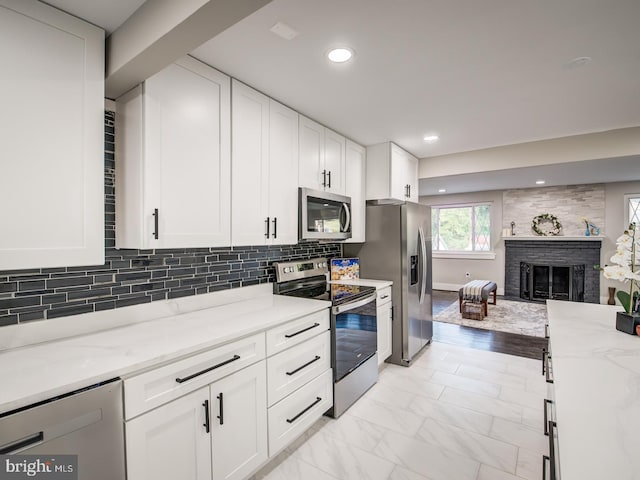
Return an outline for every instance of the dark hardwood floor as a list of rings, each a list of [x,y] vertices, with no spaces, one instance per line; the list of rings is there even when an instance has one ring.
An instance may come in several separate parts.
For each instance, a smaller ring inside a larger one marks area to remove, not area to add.
[[[487,330],[434,321],[433,326],[433,341],[463,346],[535,359],[541,358],[542,348],[547,349],[547,339],[510,333]],[[447,307],[459,298],[457,292],[434,290],[432,294],[434,315]]]

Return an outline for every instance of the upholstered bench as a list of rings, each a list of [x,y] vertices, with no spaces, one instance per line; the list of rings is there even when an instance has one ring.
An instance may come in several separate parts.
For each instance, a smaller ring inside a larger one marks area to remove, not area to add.
[[[495,282],[488,282],[482,289],[480,295],[480,302],[483,306],[484,316],[488,316],[488,303],[491,303],[492,305],[496,305],[497,285]],[[459,303],[460,313],[464,312],[463,311],[463,300],[464,292],[466,286],[459,289]],[[492,294],[492,302],[489,302],[489,295]]]

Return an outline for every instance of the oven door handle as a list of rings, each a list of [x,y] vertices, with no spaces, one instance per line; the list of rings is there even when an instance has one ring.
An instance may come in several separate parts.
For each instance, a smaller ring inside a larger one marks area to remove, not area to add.
[[[337,315],[360,307],[372,302],[376,300],[377,296],[376,291],[370,295],[364,298],[363,299],[337,306],[332,307],[332,314]]]

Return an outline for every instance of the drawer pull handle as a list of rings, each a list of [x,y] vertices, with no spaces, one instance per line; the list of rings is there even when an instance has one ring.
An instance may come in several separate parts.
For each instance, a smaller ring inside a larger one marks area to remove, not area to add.
[[[553,431],[557,426],[556,422],[552,421],[548,421],[549,439],[549,453],[550,461],[549,459],[550,469],[550,480],[556,480],[555,461],[556,463],[555,454],[555,444],[554,435]]]
[[[545,367],[545,377],[546,383],[548,383],[553,384],[554,382],[550,375],[551,375],[551,367],[550,363],[551,357],[548,351],[545,358],[546,369]]]
[[[179,383],[183,383],[196,377],[206,373],[240,359],[240,355],[235,355],[231,358],[218,364],[203,370],[183,378],[176,378],[175,381]]]
[[[542,363],[542,374],[544,377],[545,373],[546,354],[547,353],[545,348],[543,348],[542,351],[542,359],[541,357]]]
[[[219,424],[223,426],[224,421],[223,404],[223,392],[222,392],[216,397],[219,401],[219,409],[220,415],[216,417],[219,419]]]
[[[210,433],[210,423],[209,404],[209,400],[205,400],[203,404],[201,405],[204,407],[205,413],[205,423],[202,425],[205,427],[206,433]]]
[[[316,355],[315,358],[301,366],[290,372],[286,372],[286,375],[290,376],[293,375],[303,369],[317,361],[322,357]]]
[[[547,322],[544,327],[544,335],[545,339],[549,339],[550,338],[549,329],[549,325]]]
[[[9,455],[31,446],[35,445],[39,443],[43,442],[44,435],[42,431],[35,434],[16,441],[12,443],[0,447],[0,455]]]
[[[543,475],[542,476],[542,480],[546,480],[546,463],[550,461],[550,457],[546,455],[543,455],[542,458],[543,458],[542,463],[542,471]]]
[[[312,408],[317,404],[322,401],[322,397],[316,397],[316,400],[311,404],[292,418],[290,419],[286,419],[287,423],[292,423],[296,421],[299,417],[306,413],[306,412]]]
[[[305,332],[314,328],[321,325],[318,323],[314,323],[313,325],[298,331],[292,334],[287,334],[283,336],[286,338],[291,338]]]
[[[546,399],[544,399],[543,408],[544,435],[547,436],[549,435],[548,426],[548,405],[554,403],[550,400]]]

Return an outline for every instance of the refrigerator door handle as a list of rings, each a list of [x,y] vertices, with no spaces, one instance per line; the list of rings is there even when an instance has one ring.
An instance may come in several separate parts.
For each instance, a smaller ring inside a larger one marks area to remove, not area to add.
[[[425,235],[422,227],[419,227],[418,232],[418,251],[419,257],[418,262],[420,271],[419,272],[419,283],[418,287],[419,293],[419,302],[421,305],[424,301],[424,298],[426,294],[427,272],[427,256],[425,239]]]

